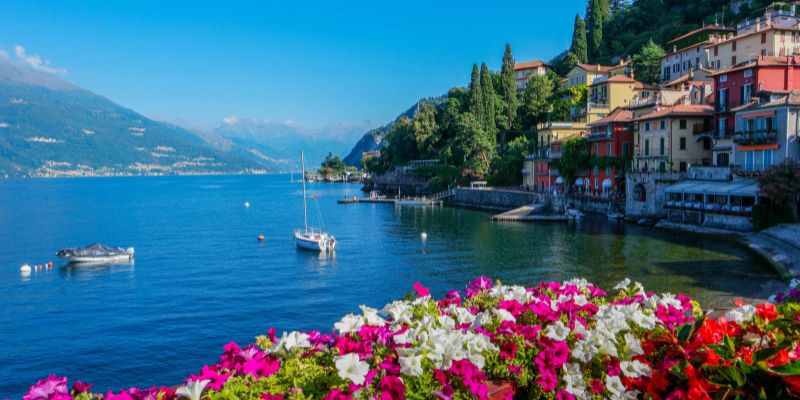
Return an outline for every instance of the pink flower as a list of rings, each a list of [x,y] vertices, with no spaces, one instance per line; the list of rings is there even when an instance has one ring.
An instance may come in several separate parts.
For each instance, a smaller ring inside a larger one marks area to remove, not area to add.
[[[412,287],[418,297],[423,297],[427,296],[431,293],[430,292],[429,288],[427,288],[421,285],[420,282],[416,281],[414,285]]]
[[[122,391],[118,394],[113,394],[113,392],[109,390],[104,397],[104,400],[134,400],[132,396],[126,391]]]
[[[564,390],[560,390],[557,394],[556,399],[559,400],[575,400],[575,397],[570,393]]]
[[[605,388],[605,387],[603,383],[600,379],[594,379],[589,382],[589,386],[592,393],[598,394],[603,392]]]
[[[351,400],[352,396],[347,394],[344,394],[342,390],[340,389],[334,389],[325,396],[324,395],[323,400]]]
[[[550,392],[554,391],[557,385],[557,376],[552,370],[547,369],[543,370],[540,370],[540,377],[535,382],[540,386],[542,390],[546,392]]]
[[[401,379],[396,376],[385,375],[381,380],[378,388],[380,391],[382,400],[405,399],[406,388]]]
[[[67,387],[67,377],[57,377],[54,375],[50,375],[45,379],[38,381],[36,385],[32,386],[27,394],[23,396],[23,400],[48,400],[57,396],[69,395],[69,391]]]
[[[86,393],[90,393],[93,386],[93,384],[88,384],[81,381],[77,381],[73,384],[72,391],[73,393],[77,395],[77,394]]]
[[[522,374],[522,366],[514,365],[508,365],[507,368],[509,371],[510,372],[518,376]]]
[[[438,391],[433,391],[431,394],[437,398],[441,400],[452,400],[455,390],[449,385],[444,385],[442,389]]]
[[[280,394],[281,395],[275,395],[267,393],[261,395],[260,400],[282,400],[284,399],[284,395]]]
[[[190,379],[187,381],[193,381],[212,380],[206,387],[217,391],[221,390],[224,385],[231,375],[230,373],[226,374],[222,374],[218,373],[214,367],[210,367],[206,364],[202,369],[200,374],[196,375],[192,374]]]

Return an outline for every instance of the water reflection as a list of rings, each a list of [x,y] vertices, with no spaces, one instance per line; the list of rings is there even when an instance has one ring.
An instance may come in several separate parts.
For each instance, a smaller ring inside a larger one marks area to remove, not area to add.
[[[70,279],[73,278],[91,278],[109,273],[134,272],[134,261],[122,263],[69,263],[60,267],[59,268],[60,275],[64,278]]]

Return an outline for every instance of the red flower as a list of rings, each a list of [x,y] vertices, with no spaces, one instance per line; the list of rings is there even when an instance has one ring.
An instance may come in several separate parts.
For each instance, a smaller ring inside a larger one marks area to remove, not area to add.
[[[764,303],[766,304],[761,304],[756,307],[756,314],[760,317],[766,321],[773,321],[778,318],[778,315],[773,304],[769,303]]]
[[[767,361],[767,365],[770,367],[780,366],[786,364],[790,362],[789,352],[785,350],[780,350],[774,357]]]

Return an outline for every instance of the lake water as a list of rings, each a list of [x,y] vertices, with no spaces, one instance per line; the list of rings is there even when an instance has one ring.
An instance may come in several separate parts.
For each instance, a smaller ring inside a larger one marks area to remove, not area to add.
[[[302,224],[302,187],[285,176],[255,176],[141,177],[37,180],[0,180],[0,398],[19,398],[34,381],[53,373],[95,383],[97,391],[133,386],[174,385],[206,363],[215,362],[227,341],[249,342],[272,326],[280,330],[309,329],[330,330],[335,321],[361,304],[378,307],[409,292],[417,279],[441,297],[446,289],[461,288],[475,276],[486,275],[510,283],[533,285],[541,281],[585,277],[607,289],[626,276],[641,281],[650,290],[688,293],[709,304],[736,296],[748,297],[759,284],[776,278],[767,265],[740,246],[717,239],[667,233],[595,217],[571,224],[492,223],[487,213],[444,207],[397,207],[385,204],[336,205],[343,196],[360,195],[357,185],[314,185],[326,228],[338,241],[335,257],[296,250],[291,231]],[[59,248],[85,245],[94,242],[137,249],[135,265],[85,268],[61,267],[53,256]],[[21,263],[41,264],[53,260],[58,266],[23,279],[18,272]],[[259,234],[267,236],[264,243],[256,241]]]

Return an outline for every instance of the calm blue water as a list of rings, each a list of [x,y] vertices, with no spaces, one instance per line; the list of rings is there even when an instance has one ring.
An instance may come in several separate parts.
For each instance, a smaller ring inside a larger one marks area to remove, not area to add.
[[[309,329],[329,330],[340,317],[363,303],[378,307],[408,292],[416,279],[431,287],[436,296],[448,289],[461,288],[478,274],[520,284],[582,276],[607,288],[627,276],[642,281],[649,290],[682,291],[711,303],[721,296],[747,296],[758,284],[775,278],[768,267],[739,246],[714,239],[681,236],[591,217],[578,224],[492,224],[487,213],[451,208],[399,208],[383,204],[337,205],[335,199],[359,194],[357,185],[314,185],[327,228],[338,240],[335,258],[296,250],[291,231],[302,223],[301,187],[286,176],[215,176],[211,177],[149,177],[41,180],[0,180],[0,398],[19,398],[33,382],[54,372],[93,383],[99,391],[131,386],[173,385],[217,359],[223,345],[231,340],[248,343],[274,325],[278,330]],[[97,242],[137,249],[134,266],[79,268],[61,266],[23,279],[17,270],[23,262],[38,264],[56,260],[52,255],[61,248]],[[268,238],[263,244],[255,240],[260,233]],[[425,243],[419,238],[422,231],[429,233]]]

